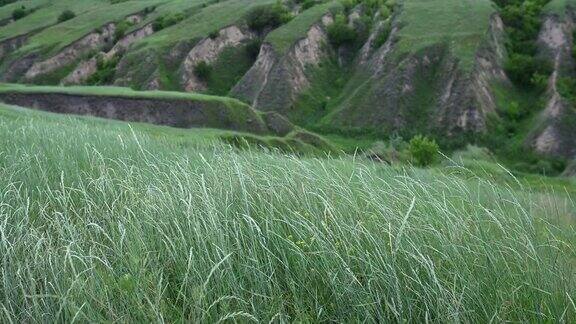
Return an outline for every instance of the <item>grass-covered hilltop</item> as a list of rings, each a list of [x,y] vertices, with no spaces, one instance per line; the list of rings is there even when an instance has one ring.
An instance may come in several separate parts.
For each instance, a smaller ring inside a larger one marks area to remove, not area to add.
[[[576,0],[0,0],[0,323],[71,322],[279,323],[434,322],[519,322],[572,323],[576,317]]]

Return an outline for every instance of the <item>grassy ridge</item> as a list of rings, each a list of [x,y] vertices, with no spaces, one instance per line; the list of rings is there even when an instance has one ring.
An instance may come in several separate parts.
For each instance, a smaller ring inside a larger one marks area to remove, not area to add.
[[[528,187],[522,191],[478,178],[461,167],[428,171],[409,168],[393,168],[351,159],[297,159],[277,154],[234,151],[224,146],[181,141],[115,122],[102,125],[91,119],[64,117],[42,118],[5,107],[0,109],[0,193],[2,197],[0,231],[0,321],[207,321],[229,320],[340,321],[460,321],[467,322],[506,321],[573,321],[576,317],[574,201],[552,192],[531,192]]]
[[[460,59],[463,67],[467,69],[471,68],[474,62],[475,54],[480,44],[484,40],[489,27],[490,15],[496,12],[493,3],[488,0],[411,0],[402,2],[400,21],[403,26],[400,30],[399,35],[400,39],[397,50],[397,54],[413,53],[432,45],[442,42],[446,42],[455,56]]]
[[[68,87],[50,86],[32,86],[17,84],[6,84],[0,83],[0,92],[41,93],[57,93],[77,95],[111,96],[122,97],[161,99],[191,100],[192,101],[218,102],[223,103],[230,107],[235,106],[249,107],[247,105],[234,98],[215,96],[196,93],[191,93],[168,91],[138,91],[123,87],[103,86],[94,87],[86,86],[72,86]]]

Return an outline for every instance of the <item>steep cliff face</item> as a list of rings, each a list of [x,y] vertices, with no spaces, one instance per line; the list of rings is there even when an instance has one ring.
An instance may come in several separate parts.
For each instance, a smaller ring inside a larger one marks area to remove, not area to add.
[[[447,131],[447,135],[453,135],[460,131],[466,131],[481,132],[486,130],[486,118],[488,114],[496,113],[496,104],[494,95],[490,87],[494,82],[509,83],[502,66],[506,53],[504,46],[504,24],[498,15],[492,15],[490,25],[486,40],[477,51],[473,71],[469,74],[460,70],[457,66],[453,66],[448,81],[444,83],[443,92],[439,100],[440,114],[437,120],[439,127]]]
[[[402,27],[397,22],[393,23],[388,40],[378,49],[374,49],[369,38],[367,43],[360,51],[358,77],[353,80],[364,79],[360,84],[346,88],[347,94],[340,107],[324,121],[330,124],[346,128],[362,128],[381,133],[400,132],[438,132],[450,136],[465,132],[481,132],[485,130],[486,115],[495,112],[495,101],[490,88],[491,83],[497,81],[508,82],[501,65],[505,55],[502,43],[504,31],[502,22],[497,15],[493,15],[485,38],[477,50],[472,69],[463,69],[460,61],[453,55],[448,44],[440,43],[406,55],[397,55],[398,32]]]
[[[576,123],[576,112],[572,104],[562,97],[558,90],[558,83],[561,78],[569,76],[574,76],[576,63],[572,55],[572,49],[575,44],[571,34],[574,29],[574,12],[570,12],[562,18],[556,15],[550,15],[545,18],[538,40],[540,55],[552,62],[553,72],[549,79],[546,97],[546,107],[539,117],[536,129],[532,133],[528,140],[528,144],[541,154],[567,158],[573,158],[576,154],[576,136],[574,136],[574,127]]]
[[[327,15],[309,29],[305,37],[291,46],[287,53],[278,53],[272,45],[265,43],[262,47],[259,55],[254,65],[233,89],[232,94],[236,97],[249,102],[256,108],[266,111],[274,111],[285,114],[289,111],[300,93],[309,87],[309,78],[307,74],[308,69],[320,63],[323,58],[327,56],[330,49],[327,45],[327,35],[325,29],[333,20],[331,15]]]
[[[219,31],[217,36],[205,38],[192,48],[184,60],[181,69],[181,79],[182,87],[187,91],[199,91],[206,90],[206,83],[198,77],[195,72],[195,68],[200,62],[204,62],[208,64],[215,62],[225,49],[229,47],[236,47],[255,37],[251,32],[243,30],[236,26],[230,26]]]

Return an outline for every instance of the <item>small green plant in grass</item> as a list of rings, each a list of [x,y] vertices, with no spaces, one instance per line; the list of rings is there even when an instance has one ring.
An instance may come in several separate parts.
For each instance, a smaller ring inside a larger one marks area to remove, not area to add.
[[[413,163],[418,166],[424,167],[429,166],[434,163],[436,159],[438,154],[439,148],[435,140],[431,139],[421,135],[417,135],[410,140],[408,147],[409,152]]]
[[[68,20],[73,19],[76,15],[73,11],[69,10],[65,10],[59,15],[58,20],[59,23],[64,22]]]

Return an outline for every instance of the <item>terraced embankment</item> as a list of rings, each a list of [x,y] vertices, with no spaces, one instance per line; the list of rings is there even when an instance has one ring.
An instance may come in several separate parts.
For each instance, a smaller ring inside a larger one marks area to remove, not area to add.
[[[10,104],[58,113],[85,115],[135,122],[141,122],[185,128],[200,127],[224,129],[261,134],[271,133],[266,124],[259,114],[247,105],[233,99],[223,98],[201,95],[162,92],[148,93],[116,88],[86,88],[80,87],[70,88],[6,86],[0,86],[0,101]]]

